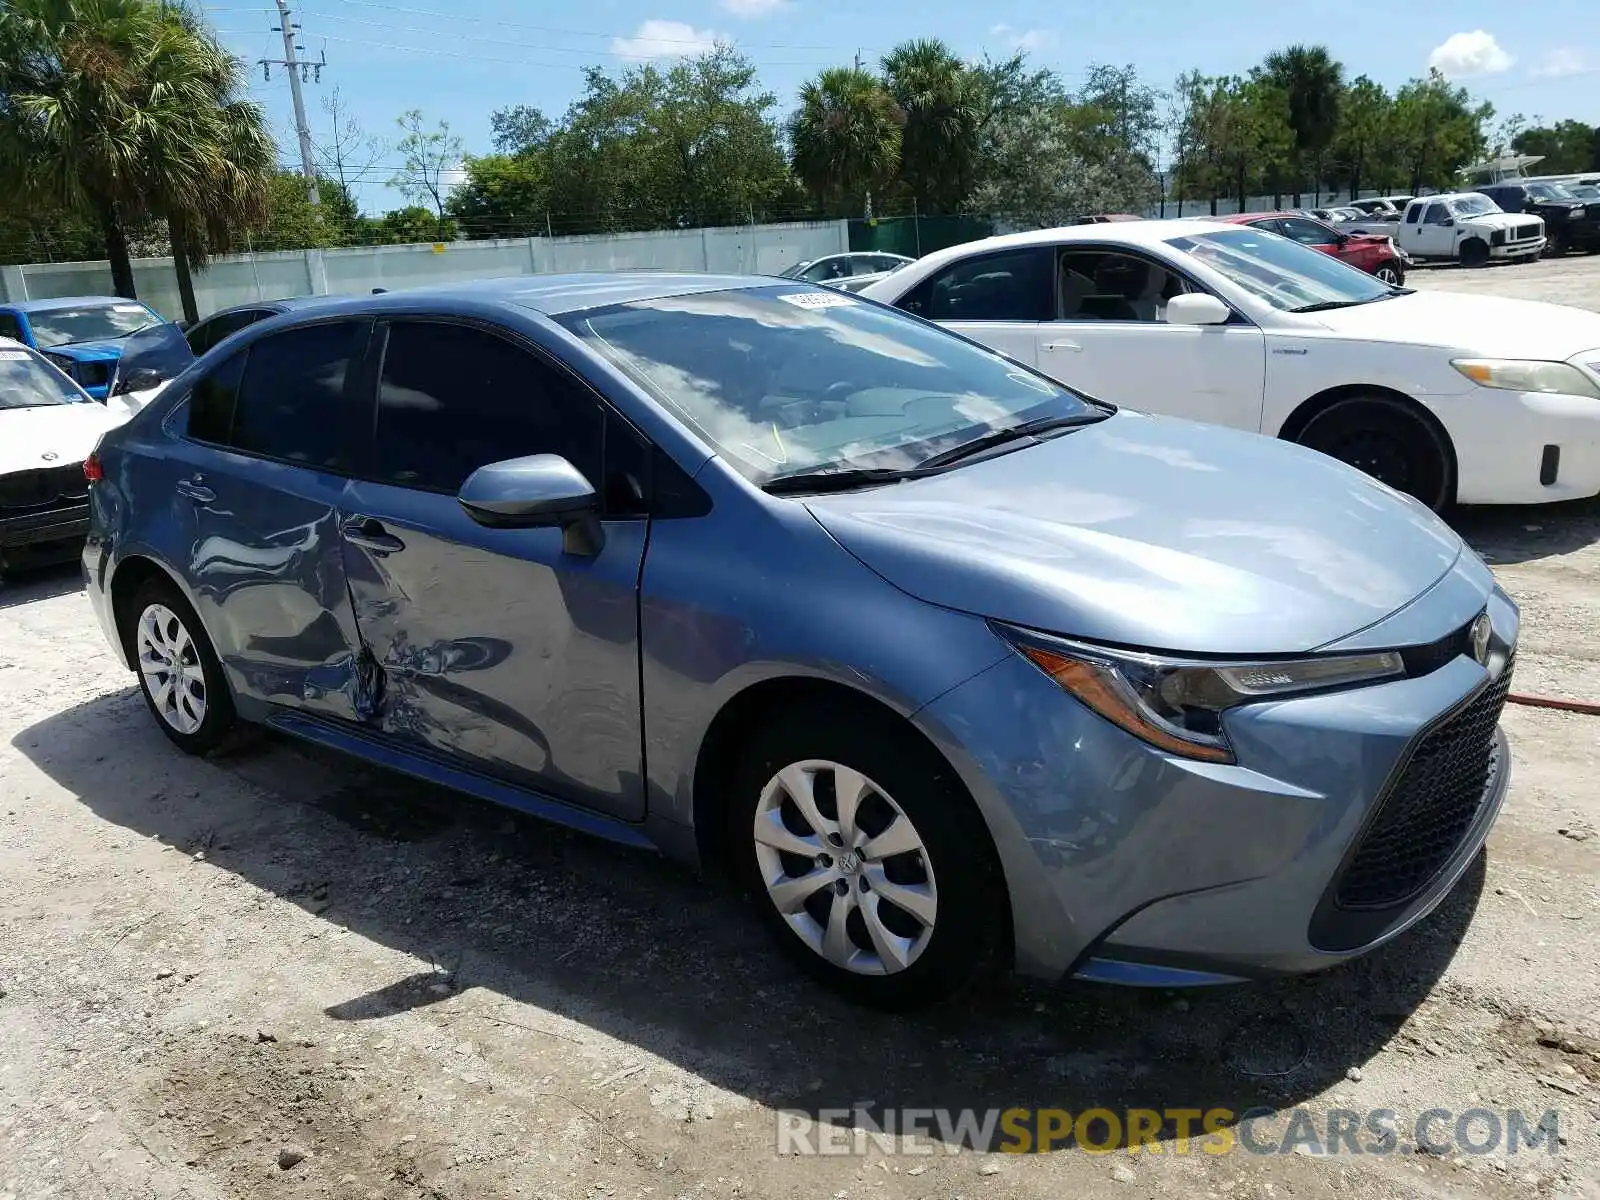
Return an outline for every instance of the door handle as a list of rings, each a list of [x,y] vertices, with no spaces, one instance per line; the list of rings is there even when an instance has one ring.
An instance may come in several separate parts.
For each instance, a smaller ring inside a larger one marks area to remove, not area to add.
[[[1041,349],[1049,351],[1070,351],[1077,352],[1082,350],[1082,346],[1078,342],[1067,340],[1069,341],[1055,341],[1043,343]]]
[[[345,541],[380,554],[394,553],[405,550],[404,542],[399,538],[387,532],[381,522],[372,517],[352,517],[342,524],[341,531]]]
[[[215,500],[215,492],[208,487],[204,486],[204,475],[196,474],[188,479],[180,479],[175,486],[175,490],[181,495],[201,503],[209,503]]]

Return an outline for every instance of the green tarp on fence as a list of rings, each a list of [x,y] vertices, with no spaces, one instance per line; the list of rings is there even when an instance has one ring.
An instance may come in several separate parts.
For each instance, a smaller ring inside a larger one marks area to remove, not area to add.
[[[849,246],[852,251],[881,251],[916,257],[947,247],[990,236],[994,231],[993,223],[980,217],[959,216],[867,218],[849,221]]]

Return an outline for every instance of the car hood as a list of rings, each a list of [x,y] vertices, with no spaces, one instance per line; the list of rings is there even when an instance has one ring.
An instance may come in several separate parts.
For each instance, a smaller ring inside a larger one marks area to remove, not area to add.
[[[64,344],[50,348],[45,352],[85,362],[94,362],[120,359],[124,346],[124,339],[114,339]]]
[[[1426,509],[1339,462],[1298,446],[1253,434],[1124,411],[1101,423],[944,473],[865,491],[807,498],[808,510],[845,549],[889,582],[924,601],[1037,629],[1110,643],[1192,653],[1253,654],[1302,652],[1321,647],[1374,623],[1410,602],[1445,575],[1463,550],[1459,537]]]
[[[1318,322],[1341,334],[1365,340],[1417,344],[1451,348],[1480,356],[1564,361],[1581,352],[1600,348],[1600,314],[1566,306],[1536,301],[1432,291],[1419,291],[1388,300],[1315,314]]]
[[[83,462],[94,448],[101,434],[125,420],[127,415],[113,412],[97,403],[85,402],[24,408],[0,408],[0,473],[67,466]]]

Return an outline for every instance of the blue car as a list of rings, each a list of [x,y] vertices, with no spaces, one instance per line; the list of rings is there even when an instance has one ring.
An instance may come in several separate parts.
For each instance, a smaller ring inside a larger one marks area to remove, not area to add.
[[[103,402],[109,394],[126,339],[137,332],[168,322],[162,316],[141,303],[116,297],[84,296],[0,303],[0,336],[15,340],[42,352],[92,397]]]
[[[995,971],[1163,986],[1230,982],[1325,967],[1385,943],[1432,911],[1479,852],[1505,796],[1510,759],[1497,722],[1510,682],[1520,614],[1480,560],[1426,508],[1330,457],[1258,435],[1113,409],[914,316],[835,290],[782,279],[637,273],[510,279],[333,302],[256,321],[183,372],[90,458],[91,530],[83,561],[93,608],[163,733],[185,752],[211,752],[241,720],[739,879],[782,947],[826,983],[863,1002],[898,1007],[940,999]]]

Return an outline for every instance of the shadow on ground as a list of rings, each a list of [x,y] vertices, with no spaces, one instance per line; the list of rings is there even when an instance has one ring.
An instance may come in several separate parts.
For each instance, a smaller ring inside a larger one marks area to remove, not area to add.
[[[74,561],[5,576],[0,582],[0,610],[57,597],[82,589],[84,585],[81,567]]]
[[[456,988],[476,987],[556,1013],[662,1056],[710,1082],[772,1107],[815,1112],[861,1104],[911,1108],[1112,1107],[1283,1107],[1325,1090],[1382,1048],[1443,973],[1471,919],[1484,881],[1482,857],[1437,913],[1390,947],[1356,963],[1301,979],[1179,995],[1076,985],[1006,987],[964,1003],[914,1015],[891,1016],[850,1008],[801,977],[776,953],[741,900],[661,859],[583,838],[450,793],[265,737],[232,757],[204,764],[181,758],[149,723],[138,694],[130,688],[49,717],[15,736],[15,747],[107,821],[187,850],[204,847],[208,862],[289,899],[327,922],[438,963],[440,972],[407,976],[327,1008],[330,1019],[357,1022],[438,1003]],[[120,757],[150,761],[144,791],[104,765]]]
[[[1459,508],[1450,514],[1450,525],[1491,565],[1514,564],[1567,554],[1600,542],[1600,497],[1536,506],[1479,506]]]

